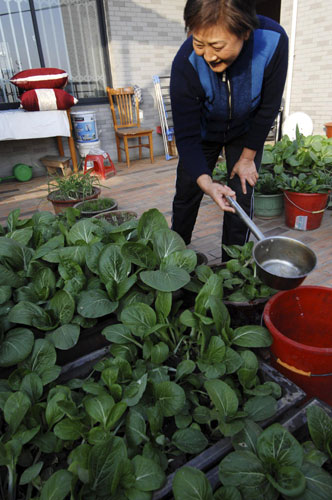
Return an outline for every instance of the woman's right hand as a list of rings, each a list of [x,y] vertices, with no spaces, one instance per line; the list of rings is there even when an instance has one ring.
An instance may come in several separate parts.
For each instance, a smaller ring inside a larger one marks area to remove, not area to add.
[[[197,178],[197,183],[204,193],[210,196],[213,200],[222,210],[235,213],[235,209],[232,207],[230,205],[226,198],[227,195],[235,199],[236,197],[235,192],[230,188],[217,182],[214,182],[210,176],[206,174],[204,174]]]

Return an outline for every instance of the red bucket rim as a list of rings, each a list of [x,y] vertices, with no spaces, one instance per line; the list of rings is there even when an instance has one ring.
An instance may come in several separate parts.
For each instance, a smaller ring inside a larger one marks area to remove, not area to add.
[[[282,334],[275,326],[270,318],[270,314],[271,308],[276,300],[281,296],[291,293],[295,289],[291,289],[278,292],[269,299],[264,308],[263,315],[264,323],[268,329],[273,327],[274,335],[280,339],[285,339],[286,343],[300,350],[308,352],[313,352],[322,355],[332,355],[332,348],[308,346],[308,345],[297,342]],[[307,286],[301,286],[296,288],[296,290],[306,289],[307,290],[319,290],[330,291],[332,294],[332,288],[329,287],[309,285]],[[272,338],[273,336],[271,332]]]

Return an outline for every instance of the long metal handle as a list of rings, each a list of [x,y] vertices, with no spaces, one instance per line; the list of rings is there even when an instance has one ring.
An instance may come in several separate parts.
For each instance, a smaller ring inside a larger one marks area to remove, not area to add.
[[[228,196],[226,196],[226,198],[230,205],[235,209],[237,214],[242,220],[249,228],[254,235],[258,240],[262,240],[265,239],[265,236],[253,222],[250,218],[238,203],[232,198]]]

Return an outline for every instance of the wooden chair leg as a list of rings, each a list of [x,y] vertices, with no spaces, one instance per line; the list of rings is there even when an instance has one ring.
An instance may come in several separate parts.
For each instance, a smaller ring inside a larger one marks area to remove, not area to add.
[[[155,162],[154,161],[153,150],[153,146],[152,133],[150,133],[149,136],[149,141],[150,157],[151,163]]]
[[[139,148],[139,159],[142,159],[142,141],[141,137],[138,138]]]
[[[119,162],[121,162],[121,155],[120,142],[120,138],[116,135],[115,135],[117,151],[118,159]]]
[[[124,143],[126,158],[128,168],[130,165],[129,151],[128,144],[128,138],[126,137],[124,137]]]

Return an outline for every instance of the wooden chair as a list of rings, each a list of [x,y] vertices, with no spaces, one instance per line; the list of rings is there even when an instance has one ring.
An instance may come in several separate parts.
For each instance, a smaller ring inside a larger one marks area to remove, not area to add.
[[[129,149],[135,148],[139,148],[139,159],[142,159],[142,148],[149,148],[151,163],[154,161],[153,154],[153,146],[152,135],[153,129],[143,129],[140,127],[139,108],[139,103],[136,96],[134,97],[135,103],[134,107],[132,103],[132,99],[135,94],[133,87],[120,88],[115,89],[108,87],[106,89],[110,104],[115,133],[116,143],[117,147],[118,161],[121,162],[121,150],[125,151],[127,166],[130,167]],[[128,140],[138,139],[138,144],[128,145]],[[142,137],[148,137],[148,143],[142,143]],[[121,147],[121,140],[123,140],[124,147]]]

